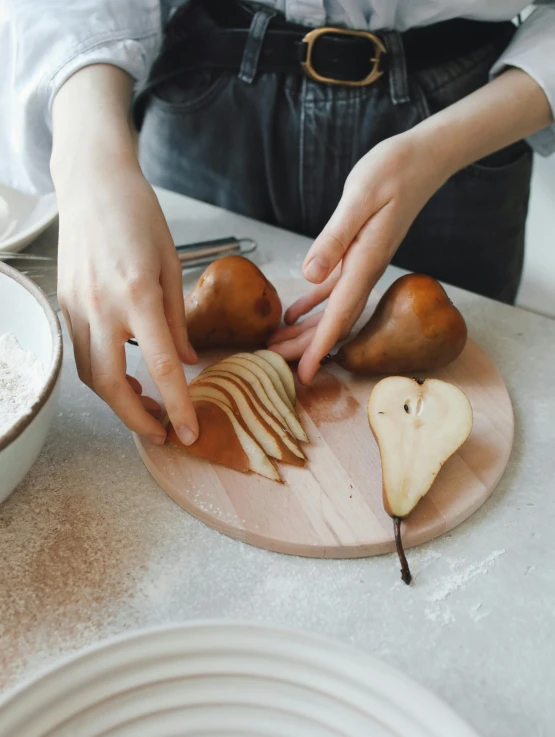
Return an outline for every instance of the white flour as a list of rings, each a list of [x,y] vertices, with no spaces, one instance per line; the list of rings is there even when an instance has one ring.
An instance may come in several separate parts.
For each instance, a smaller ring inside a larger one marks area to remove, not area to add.
[[[45,378],[43,366],[35,355],[22,349],[13,333],[7,333],[0,336],[0,437],[22,417],[29,412],[37,398],[44,384]]]
[[[467,565],[463,561],[449,560],[450,574],[439,581],[436,589],[425,598],[432,604],[425,611],[427,618],[441,624],[450,624],[454,622],[455,618],[445,600],[454,593],[465,588],[477,577],[489,573],[496,559],[505,553],[504,549],[492,551],[483,561]],[[482,603],[478,602],[470,608],[469,614],[473,621],[478,622],[489,615],[488,611],[482,611]]]

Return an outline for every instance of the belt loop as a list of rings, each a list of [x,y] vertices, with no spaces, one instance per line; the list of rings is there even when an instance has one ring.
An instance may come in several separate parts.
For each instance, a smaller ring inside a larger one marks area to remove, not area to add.
[[[410,103],[410,98],[405,53],[402,38],[398,32],[392,31],[382,33],[387,50],[388,71],[389,77],[390,94],[393,104],[397,105],[406,103]]]
[[[253,16],[243,54],[242,61],[238,76],[242,81],[248,84],[252,84],[256,76],[259,59],[265,35],[270,22],[275,16],[277,12],[264,8],[260,8]]]

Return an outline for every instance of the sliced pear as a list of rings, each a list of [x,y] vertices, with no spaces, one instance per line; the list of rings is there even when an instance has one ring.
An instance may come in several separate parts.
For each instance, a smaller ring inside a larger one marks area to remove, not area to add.
[[[262,384],[253,372],[248,369],[233,363],[226,363],[222,361],[204,369],[200,375],[209,375],[215,372],[220,372],[224,371],[228,374],[243,379],[251,388],[258,399],[272,416],[294,437],[293,433],[290,429],[282,415],[276,408],[266,393]]]
[[[233,424],[224,410],[219,407],[214,403],[200,399],[192,399],[199,425],[199,437],[191,446],[183,446],[171,424],[168,429],[168,439],[178,446],[193,454],[241,472],[248,473],[251,469],[251,462],[238,437]]]
[[[473,426],[473,414],[470,402],[465,393],[454,385],[435,379],[428,379],[424,382],[403,377],[389,377],[378,382],[371,393],[368,403],[368,417],[371,428],[379,447],[382,467],[383,501],[386,512],[393,518],[397,547],[402,566],[401,573],[406,584],[410,583],[411,577],[402,546],[400,530],[400,520],[408,515],[431,487],[440,469],[447,459],[456,452],[469,436]]]
[[[265,359],[253,353],[239,353],[230,357],[230,361],[234,358],[241,358],[257,364],[268,376],[280,398],[293,413],[297,417],[296,411],[294,405],[291,401],[281,379],[280,375],[275,369],[272,364]]]
[[[285,425],[284,421],[279,421],[270,412],[259,398],[251,385],[244,379],[235,373],[219,368],[217,363],[215,366],[206,369],[196,378],[200,379],[202,378],[211,379],[214,377],[221,377],[231,381],[246,394],[253,404],[261,418],[271,429],[275,433],[279,436],[286,447],[300,459],[304,461],[306,457],[300,446],[289,429]],[[264,394],[268,402],[267,395]]]
[[[244,423],[244,427],[271,458],[296,465],[304,465],[303,460],[294,455],[283,443],[279,435],[273,432],[260,416],[255,406],[250,399],[237,384],[225,378],[212,375],[208,377],[199,376],[190,384],[190,392],[192,397],[202,394],[217,398],[231,408]]]
[[[248,461],[247,469],[275,481],[282,481],[279,473],[275,467],[257,443],[243,427],[230,408],[214,397],[199,394],[192,399],[198,416],[200,407],[199,431],[199,438],[190,446],[182,446],[172,428],[170,432],[171,439],[186,450],[214,462],[245,472],[245,456]],[[209,412],[206,407],[206,402],[213,405],[222,412],[213,411]],[[224,418],[228,420],[234,432],[233,436],[230,431],[229,425]],[[237,440],[242,452],[238,452]]]
[[[264,359],[273,366],[279,375],[290,401],[294,407],[296,403],[296,388],[293,374],[288,364],[281,355],[274,351],[266,349],[255,351],[254,355],[258,356]]]
[[[237,367],[243,371],[248,371],[256,376],[274,407],[285,421],[287,425],[297,439],[304,442],[308,441],[306,434],[295,414],[290,409],[281,399],[274,387],[266,372],[255,363],[242,358],[241,359],[233,356],[217,364],[222,367],[228,366],[237,373],[242,376],[242,373],[230,367]]]
[[[252,372],[245,368],[234,363],[225,363],[222,361],[204,369],[199,375],[206,376],[213,373],[225,371],[227,373],[242,379],[249,385],[259,401],[278,422],[294,437],[292,430],[290,430],[282,415],[274,406],[264,389],[261,383]]]

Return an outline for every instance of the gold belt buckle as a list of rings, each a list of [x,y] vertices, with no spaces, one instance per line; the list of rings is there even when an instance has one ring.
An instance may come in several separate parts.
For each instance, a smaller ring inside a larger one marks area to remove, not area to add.
[[[376,81],[384,73],[379,67],[381,55],[386,53],[386,48],[380,39],[371,32],[329,27],[322,27],[308,32],[303,39],[303,42],[308,44],[306,60],[300,63],[304,71],[309,78],[322,83],[357,87],[369,85]],[[347,80],[339,80],[332,78],[322,76],[315,70],[312,64],[312,55],[315,42],[322,36],[328,34],[335,34],[366,38],[372,42],[374,49],[374,55],[368,61],[373,62],[373,66],[369,74],[364,79],[351,81]]]

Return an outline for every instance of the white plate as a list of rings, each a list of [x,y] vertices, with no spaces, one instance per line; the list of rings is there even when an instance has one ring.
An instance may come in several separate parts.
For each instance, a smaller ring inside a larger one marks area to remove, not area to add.
[[[40,196],[28,195],[0,184],[0,251],[10,251],[17,252],[21,250],[42,233],[51,223],[57,215],[57,207],[55,195],[51,194]]]
[[[435,696],[380,661],[334,642],[302,633],[278,630],[247,623],[215,622],[193,622],[177,627],[152,630],[114,641],[88,651],[19,690],[0,705],[0,737],[194,737],[393,737],[478,737],[475,733]]]

